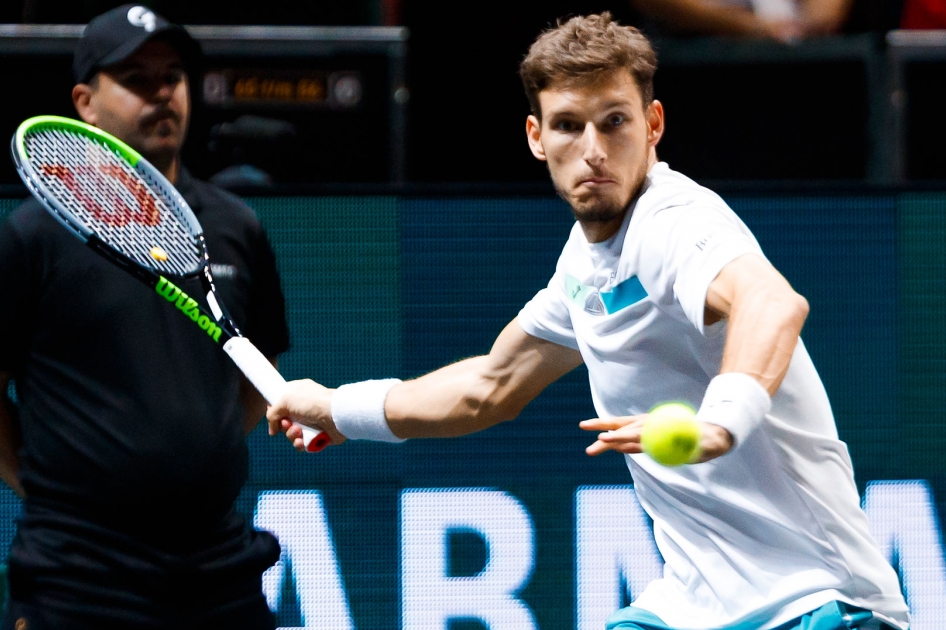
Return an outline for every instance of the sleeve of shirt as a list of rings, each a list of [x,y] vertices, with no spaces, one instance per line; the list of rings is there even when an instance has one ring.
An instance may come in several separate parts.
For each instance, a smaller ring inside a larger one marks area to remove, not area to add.
[[[528,334],[569,348],[578,349],[577,343],[567,305],[565,301],[564,278],[560,272],[556,272],[548,286],[540,291],[520,310],[517,320],[524,331]]]
[[[656,214],[648,227],[643,259],[658,263],[654,265],[660,285],[672,287],[673,296],[680,304],[688,320],[702,333],[706,333],[704,322],[706,298],[709,287],[725,266],[740,256],[747,254],[763,255],[761,249],[753,236],[734,216],[711,206],[698,205],[669,208]]]
[[[31,276],[27,255],[23,243],[13,226],[13,222],[9,216],[0,220],[0,286],[3,286],[3,304],[0,308],[0,371],[14,372],[23,364],[27,350],[27,341],[29,337],[26,333],[31,316],[30,280]]]
[[[260,225],[253,235],[252,250],[252,258],[253,267],[251,271],[252,284],[249,302],[247,306],[246,335],[266,357],[275,357],[284,352],[290,347],[289,331],[286,316],[285,301],[277,268],[276,257],[265,232]]]

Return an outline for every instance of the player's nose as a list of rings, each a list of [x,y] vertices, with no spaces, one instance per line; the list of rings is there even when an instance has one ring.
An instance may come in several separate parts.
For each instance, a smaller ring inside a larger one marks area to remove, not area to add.
[[[604,162],[607,156],[603,144],[603,139],[598,129],[593,123],[589,122],[585,127],[582,138],[583,144],[583,158],[589,165],[599,165]]]

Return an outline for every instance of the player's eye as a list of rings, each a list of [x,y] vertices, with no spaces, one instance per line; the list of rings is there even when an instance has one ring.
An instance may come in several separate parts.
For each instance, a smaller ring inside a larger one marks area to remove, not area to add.
[[[622,114],[614,114],[609,116],[607,120],[609,126],[614,127],[620,126],[626,122],[626,117]]]
[[[554,130],[560,131],[564,133],[571,133],[577,131],[579,127],[575,122],[568,120],[558,120],[553,126]]]

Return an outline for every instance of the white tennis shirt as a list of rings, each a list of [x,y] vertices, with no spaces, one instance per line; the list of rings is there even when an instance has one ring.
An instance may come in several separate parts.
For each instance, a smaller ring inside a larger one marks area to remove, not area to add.
[[[906,628],[910,619],[894,572],[873,541],[859,500],[847,447],[838,438],[827,394],[800,339],[786,376],[764,421],[727,454],[708,463],[666,468],[644,455],[626,455],[638,498],[654,522],[655,541],[665,561],[664,575],[639,594],[633,605],[652,611],[672,627],[708,629],[744,623],[760,630],[774,627],[835,599],[871,610],[896,627]],[[665,401],[683,401],[698,409],[709,380],[719,372],[727,322],[703,326],[707,288],[726,264],[742,255],[764,255],[750,231],[720,197],[660,162],[650,170],[643,190],[616,235],[604,242],[589,244],[577,222],[559,259],[553,279],[519,312],[518,321],[528,334],[579,350],[587,367],[594,404],[600,418],[640,414]]]

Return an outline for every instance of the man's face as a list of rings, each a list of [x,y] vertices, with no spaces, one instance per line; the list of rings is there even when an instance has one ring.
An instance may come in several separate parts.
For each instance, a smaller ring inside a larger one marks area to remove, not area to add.
[[[645,109],[640,91],[630,72],[622,70],[604,75],[593,83],[576,87],[550,88],[538,93],[542,121],[531,115],[527,122],[527,133],[533,154],[540,160],[546,161],[554,184],[558,192],[571,206],[577,220],[584,225],[620,223],[628,204],[639,189],[650,167],[656,160],[655,147],[663,131],[663,112],[661,104],[655,100]]]
[[[189,120],[190,106],[187,79],[179,53],[169,43],[159,40],[151,40],[123,62],[101,70],[89,85],[77,85],[73,92],[73,98],[80,115],[84,120],[120,138],[156,164],[176,158],[184,141]]]

